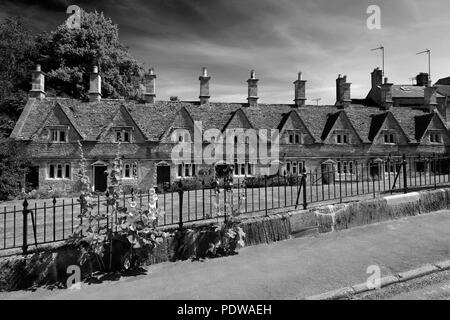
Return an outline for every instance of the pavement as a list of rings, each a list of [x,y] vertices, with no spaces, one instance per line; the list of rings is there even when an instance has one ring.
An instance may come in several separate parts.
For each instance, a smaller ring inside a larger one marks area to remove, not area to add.
[[[359,300],[450,300],[450,270],[445,270],[447,271],[438,272],[418,278],[410,280],[406,282],[393,284],[385,288],[378,290],[353,296],[352,299]]]
[[[52,289],[41,288],[34,292],[28,291],[21,291],[9,293],[0,293],[0,299],[203,299],[300,299],[360,283],[365,283],[371,274],[366,273],[369,266],[378,266],[381,271],[381,277],[385,277],[421,267],[425,264],[448,260],[450,256],[450,211],[446,210],[433,213],[370,225],[333,233],[323,234],[302,238],[297,238],[270,244],[247,247],[240,250],[238,255],[201,261],[180,261],[172,263],[163,263],[147,267],[147,274],[129,277],[123,277],[117,281],[105,281],[99,284],[88,285],[83,283],[81,290]]]

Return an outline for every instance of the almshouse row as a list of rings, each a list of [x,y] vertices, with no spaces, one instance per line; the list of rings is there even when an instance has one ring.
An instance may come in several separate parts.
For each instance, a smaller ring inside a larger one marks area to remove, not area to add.
[[[89,101],[49,97],[45,93],[45,75],[38,66],[33,74],[30,98],[11,136],[23,143],[34,164],[26,178],[27,182],[34,187],[69,190],[73,189],[79,156],[77,141],[81,141],[84,153],[89,165],[89,173],[94,190],[105,191],[107,184],[107,170],[116,154],[119,141],[123,164],[123,183],[145,189],[154,185],[198,176],[207,177],[213,175],[215,165],[226,163],[233,164],[236,177],[267,175],[297,175],[304,169],[350,173],[359,163],[380,162],[380,173],[393,171],[387,164],[389,156],[408,155],[445,155],[450,144],[450,136],[446,125],[450,122],[450,98],[444,95],[446,86],[432,86],[426,74],[418,74],[416,85],[395,85],[382,78],[382,71],[377,68],[371,74],[372,88],[365,99],[351,99],[351,84],[341,74],[336,80],[336,105],[319,106],[306,104],[306,82],[300,72],[294,84],[294,104],[262,104],[258,102],[258,80],[253,70],[248,81],[247,103],[228,103],[210,102],[209,87],[210,77],[204,68],[200,78],[200,101],[156,101],[155,80],[156,76],[152,68],[144,77],[145,90],[140,101],[101,99],[102,78],[97,67],[93,69],[90,79]],[[184,153],[181,157],[174,157],[174,148],[181,148]],[[256,140],[249,137],[250,132],[256,132]],[[432,170],[425,162],[422,170]],[[200,153],[202,161],[197,161]]]

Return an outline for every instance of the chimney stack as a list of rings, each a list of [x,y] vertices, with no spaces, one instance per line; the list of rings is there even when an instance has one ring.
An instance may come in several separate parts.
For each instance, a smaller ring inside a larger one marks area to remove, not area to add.
[[[251,69],[251,72],[250,79],[247,80],[248,84],[248,99],[247,97],[249,107],[257,106],[258,102],[258,89],[257,84],[259,80],[260,79],[256,79],[255,71]]]
[[[336,106],[340,109],[342,109],[348,107],[351,103],[351,83],[347,83],[347,76],[341,77],[341,75],[340,74],[336,80]]]
[[[209,102],[210,95],[209,94],[209,81],[211,78],[207,73],[207,68],[203,67],[202,71],[202,75],[199,77],[200,83],[200,94],[199,98],[200,100],[200,104],[205,104]]]
[[[435,87],[431,86],[431,80],[427,85],[424,90],[424,105],[430,113],[435,111],[437,106],[437,87]]]
[[[100,101],[101,99],[101,77],[98,70],[98,66],[93,66],[93,71],[90,75],[90,82],[89,97],[89,101],[91,102]]]
[[[422,72],[416,76],[416,85],[419,86],[428,86],[429,81],[429,77],[428,73],[424,73]]]
[[[383,84],[383,71],[377,67],[378,68],[375,68],[371,74],[371,86],[373,89],[379,87]]]
[[[298,79],[294,82],[295,90],[295,97],[294,101],[295,103],[295,107],[301,107],[305,106],[306,96],[306,80],[302,80],[302,74],[300,71],[298,74]]]
[[[392,88],[393,84],[392,83],[388,83],[388,78],[384,78],[384,82],[380,87],[381,97],[380,101],[380,105],[381,109],[386,110],[390,110],[393,105],[392,94]]]
[[[45,76],[43,72],[41,71],[41,67],[38,63],[38,65],[36,65],[36,69],[32,72],[32,80],[31,85],[32,83],[32,88],[30,91],[30,96],[37,99],[41,100],[45,98]]]
[[[145,88],[144,97],[144,101],[148,103],[154,103],[155,101],[156,94],[155,93],[155,88],[156,76],[154,73],[154,69],[150,68],[148,72],[144,76],[144,84]]]

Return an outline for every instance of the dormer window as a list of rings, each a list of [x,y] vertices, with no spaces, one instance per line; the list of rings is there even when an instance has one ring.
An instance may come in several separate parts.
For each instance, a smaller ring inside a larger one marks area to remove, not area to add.
[[[340,132],[342,133],[337,133],[336,136],[336,143],[339,144],[345,144],[349,143],[348,133],[344,133]]]
[[[117,129],[115,130],[116,138],[116,142],[128,143],[131,142],[131,130],[129,129]]]
[[[383,136],[384,136],[384,144],[394,144],[396,143],[395,138],[395,134],[391,132],[385,132]]]
[[[288,143],[291,144],[301,144],[302,142],[302,137],[300,132],[294,131],[288,131]]]
[[[430,143],[433,143],[438,144],[442,143],[442,137],[440,133],[432,132],[431,131],[429,135]]]
[[[54,143],[64,143],[68,142],[68,138],[67,129],[50,129],[50,141]]]

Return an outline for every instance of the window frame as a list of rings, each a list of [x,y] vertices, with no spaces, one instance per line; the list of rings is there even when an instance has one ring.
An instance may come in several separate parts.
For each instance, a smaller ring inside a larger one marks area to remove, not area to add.
[[[116,128],[115,131],[115,142],[118,143],[132,143],[132,129],[126,128]],[[125,138],[125,137],[127,137],[126,141]],[[119,140],[120,138],[120,142]]]
[[[71,163],[67,162],[52,162],[54,161],[47,163],[47,167],[46,178],[48,180],[72,180],[72,167]]]
[[[49,128],[49,141],[52,143],[67,143],[69,142],[68,135],[68,129],[64,128],[65,129],[57,128]],[[62,135],[65,138],[63,139],[62,140]]]

